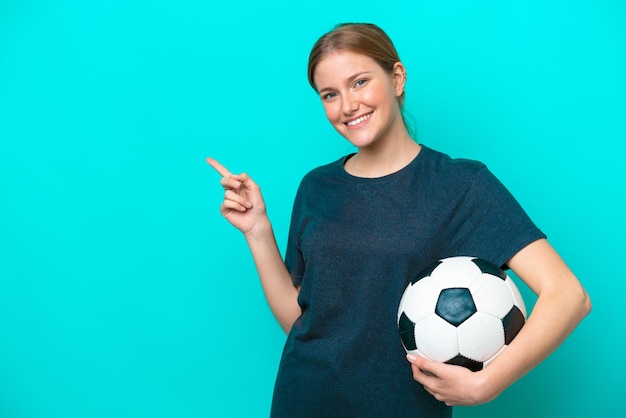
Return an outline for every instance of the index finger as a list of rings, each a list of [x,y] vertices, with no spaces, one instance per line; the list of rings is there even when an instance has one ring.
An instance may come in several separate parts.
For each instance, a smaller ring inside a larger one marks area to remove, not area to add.
[[[224,177],[231,176],[232,176],[232,173],[226,168],[217,161],[215,159],[208,157],[210,158],[206,158],[207,163],[213,168],[221,175]]]

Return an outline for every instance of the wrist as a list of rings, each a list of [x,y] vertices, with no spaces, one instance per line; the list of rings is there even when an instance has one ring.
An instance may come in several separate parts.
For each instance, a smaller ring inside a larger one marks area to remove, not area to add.
[[[476,392],[479,396],[481,398],[479,403],[486,403],[492,401],[502,393],[507,386],[503,382],[502,375],[498,373],[494,367],[488,367],[476,373]]]
[[[268,236],[273,236],[273,229],[271,224],[268,218],[266,217],[253,225],[248,231],[244,232],[244,237],[248,242],[260,240],[266,240]]]

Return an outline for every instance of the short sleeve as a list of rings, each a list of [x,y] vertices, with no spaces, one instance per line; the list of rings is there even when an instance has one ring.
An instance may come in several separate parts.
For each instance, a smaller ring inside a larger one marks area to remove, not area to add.
[[[484,165],[477,172],[455,217],[454,233],[452,237],[457,253],[480,257],[506,268],[505,262],[527,245],[541,238],[545,238],[545,234],[537,227],[511,193]]]
[[[302,221],[301,221],[303,210],[302,206],[301,189],[300,189],[297,194],[293,205],[292,214],[285,255],[285,264],[291,276],[293,284],[296,286],[300,286],[304,275],[305,267],[304,259],[301,249],[301,227]]]

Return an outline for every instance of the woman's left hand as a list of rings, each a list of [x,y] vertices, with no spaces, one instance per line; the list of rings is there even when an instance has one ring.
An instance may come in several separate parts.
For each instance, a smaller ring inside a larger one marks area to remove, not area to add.
[[[420,356],[410,354],[406,356],[411,365],[414,379],[423,385],[426,390],[438,400],[445,403],[449,406],[467,406],[476,405],[488,402],[494,399],[499,393],[499,391],[486,387],[482,371],[477,372],[473,372],[464,367],[435,362],[429,360]]]

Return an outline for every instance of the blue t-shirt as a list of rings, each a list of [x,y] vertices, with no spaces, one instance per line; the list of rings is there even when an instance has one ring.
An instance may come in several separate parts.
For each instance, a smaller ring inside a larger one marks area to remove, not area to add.
[[[454,159],[422,145],[421,151],[411,163],[399,171],[381,178],[359,178],[346,173],[343,165],[349,156],[311,171],[302,180],[294,204],[285,262],[295,285],[301,286],[298,301],[303,313],[294,323],[285,345],[276,381],[272,406],[272,417],[423,417],[451,417],[451,408],[436,400],[414,381],[396,326],[398,304],[408,282],[425,267],[438,259],[457,255],[476,256],[501,265],[526,245],[545,236],[534,224],[513,197],[483,164],[475,161]]]

